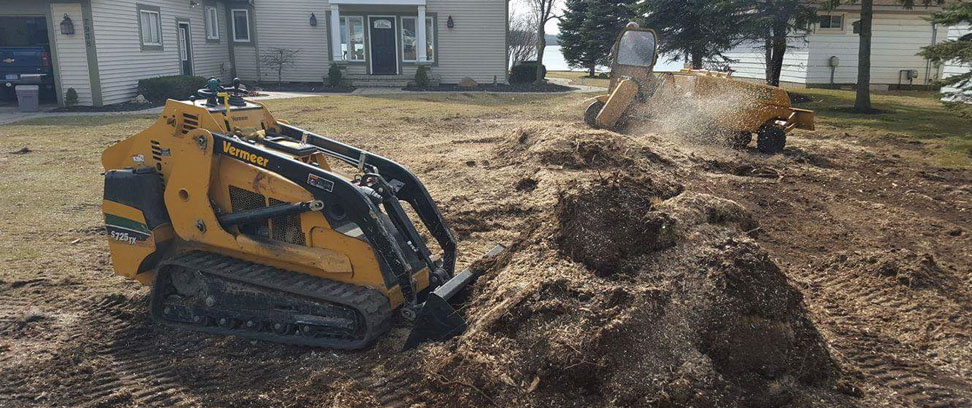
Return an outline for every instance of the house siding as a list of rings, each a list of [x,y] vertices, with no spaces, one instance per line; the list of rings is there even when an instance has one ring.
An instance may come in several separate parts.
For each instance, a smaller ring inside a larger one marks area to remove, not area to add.
[[[766,73],[765,52],[762,45],[754,42],[748,42],[737,47],[724,54],[729,58],[735,61],[731,65],[735,77],[765,80]],[[806,82],[806,74],[809,51],[809,45],[806,37],[795,37],[788,40],[789,49],[785,53],[780,79],[783,82],[802,84]]]
[[[229,61],[223,36],[219,44],[209,44],[205,42],[204,6],[189,8],[189,1],[175,0],[137,2],[133,0],[91,0],[91,6],[103,104],[110,104],[128,101],[137,94],[137,80],[161,76],[181,74],[176,18],[189,20],[191,28],[195,74],[199,76],[221,75],[214,61]],[[141,50],[137,4],[160,7],[163,50]],[[221,35],[225,33],[225,23],[221,22]],[[204,62],[197,66],[196,61]]]
[[[481,83],[506,82],[506,0],[429,0],[426,7],[427,16],[436,16],[435,40],[437,45],[436,63],[430,69],[430,74],[444,83],[456,83],[468,76]],[[253,6],[256,43],[247,46],[235,45],[234,52],[237,75],[244,80],[276,81],[276,73],[269,67],[258,67],[259,56],[273,48],[299,49],[296,64],[283,72],[283,81],[304,82],[319,82],[325,77],[331,63],[328,37],[330,4],[323,0],[296,0],[287,2],[287,7],[280,7],[280,0],[254,0]],[[417,15],[415,6],[341,6],[341,15]],[[367,63],[352,63],[347,65],[345,73],[363,75],[369,72]],[[401,75],[413,76],[417,68],[414,64],[400,62]],[[316,27],[309,26],[309,18],[313,11],[319,23]],[[446,26],[449,15],[455,22],[455,27],[451,29]],[[400,29],[400,19],[396,24],[396,29]]]
[[[873,28],[871,54],[871,84],[898,85],[901,70],[913,69],[918,71],[918,76],[912,83],[918,85],[923,85],[938,79],[938,70],[930,66],[924,58],[916,55],[922,47],[932,44],[933,25],[925,19],[927,15],[894,13],[896,14],[875,14]],[[834,73],[834,84],[857,84],[859,35],[853,33],[851,23],[860,19],[859,14],[853,13],[845,13],[845,30],[841,33],[816,33],[811,36],[807,75],[807,84],[830,84],[829,60],[831,56],[839,56],[840,62]],[[907,80],[901,75],[901,84],[908,84]],[[926,68],[930,68],[926,76]]]
[[[76,25],[75,34],[71,35],[60,34],[60,20],[48,23],[54,25],[54,35],[51,41],[51,47],[57,54],[57,67],[61,85],[61,92],[65,93],[70,88],[74,88],[78,95],[78,105],[91,105],[93,101],[87,58],[87,52],[81,25],[82,19],[82,8],[80,3],[52,3],[51,8],[51,14],[62,19],[67,14]]]
[[[972,70],[972,65],[966,64],[960,64],[955,61],[950,61],[944,65],[942,77],[944,79],[949,77],[966,73]],[[972,26],[966,24],[964,25],[958,25],[947,28],[947,40],[955,40],[964,35],[972,33]],[[957,87],[943,87],[942,91],[950,93],[958,91]],[[972,94],[967,95],[972,99]],[[968,93],[972,93],[969,89]]]
[[[327,3],[319,0],[288,0],[284,8],[279,1],[267,1],[255,0],[253,5],[257,24],[258,54],[246,58],[253,63],[259,63],[259,57],[275,48],[298,50],[294,66],[284,68],[283,81],[300,82],[322,82],[330,63],[328,56],[328,21],[326,15]],[[261,66],[259,71],[261,75],[260,81],[277,81],[277,73],[274,68]],[[256,68],[244,69],[249,79],[256,79]],[[309,22],[312,12],[318,20],[317,26],[311,26]]]
[[[234,46],[234,57],[237,77],[244,81],[254,81],[258,80],[259,76],[257,68],[257,56],[256,47],[250,46]]]
[[[431,72],[438,75],[442,83],[456,83],[467,76],[481,83],[489,83],[495,79],[502,83],[506,83],[506,29],[507,19],[506,0],[428,0],[428,11],[438,13],[436,32],[438,36],[438,66],[432,68]],[[449,16],[454,18],[455,28],[447,28],[447,20]]]
[[[192,36],[193,58],[193,75],[207,77],[216,76],[225,81],[231,79],[232,64],[230,60],[228,41],[230,37],[227,21],[225,17],[225,6],[222,2],[216,3],[205,2],[196,0],[202,5],[192,10],[190,21]],[[217,7],[219,40],[211,42],[206,39],[205,6]]]
[[[871,62],[871,83],[875,85],[897,85],[901,70],[913,69],[919,72],[912,84],[921,85],[928,84],[939,78],[939,70],[917,54],[921,47],[932,44],[933,28],[925,13],[896,12],[878,10],[874,14]],[[829,85],[831,73],[830,59],[833,55],[839,58],[839,65],[834,71],[834,84],[857,84],[859,36],[853,33],[852,23],[860,18],[858,12],[840,11],[844,16],[844,30],[840,32],[826,32],[818,30],[806,36],[806,41],[795,39],[789,44],[795,48],[787,51],[781,80],[786,82],[811,85]],[[735,70],[734,76],[746,78],[764,78],[765,63],[762,50],[749,45],[743,45],[732,50],[726,55],[739,61],[729,65]],[[938,41],[944,36],[939,30]],[[908,83],[902,74],[902,84]]]

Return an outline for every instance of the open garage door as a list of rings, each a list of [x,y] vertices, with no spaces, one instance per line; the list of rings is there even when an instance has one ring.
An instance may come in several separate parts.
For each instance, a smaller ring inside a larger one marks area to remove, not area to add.
[[[53,65],[51,57],[51,50],[47,27],[46,17],[24,16],[6,16],[0,15],[0,87],[2,91],[0,97],[8,101],[16,98],[14,92],[16,85],[40,85],[42,99],[51,99],[55,98]]]

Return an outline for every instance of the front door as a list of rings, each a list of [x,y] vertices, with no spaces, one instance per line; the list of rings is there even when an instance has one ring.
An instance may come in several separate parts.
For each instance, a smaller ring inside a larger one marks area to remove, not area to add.
[[[181,73],[184,75],[192,75],[192,63],[191,40],[191,36],[189,23],[179,22],[178,25],[178,36],[181,67]]]
[[[397,74],[397,55],[395,21],[395,17],[369,17],[371,57],[371,64],[372,74]]]

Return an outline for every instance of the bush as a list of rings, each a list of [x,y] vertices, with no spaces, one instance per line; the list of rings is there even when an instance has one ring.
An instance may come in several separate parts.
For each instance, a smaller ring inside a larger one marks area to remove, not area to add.
[[[427,66],[421,65],[417,69],[414,78],[415,86],[422,88],[430,86],[429,69]]]
[[[528,83],[536,81],[536,75],[537,61],[525,61],[512,67],[509,79],[510,83]],[[542,70],[542,76],[545,77],[546,73],[545,65]]]
[[[65,95],[64,102],[66,106],[73,106],[78,104],[78,94],[76,90],[72,87],[67,90]]]
[[[207,79],[202,77],[182,75],[176,75],[174,76],[166,76],[139,80],[138,85],[138,93],[142,95],[148,100],[155,103],[164,103],[167,99],[184,100],[195,94],[197,90],[206,86]]]
[[[331,87],[339,87],[341,84],[343,74],[342,73],[340,67],[336,64],[332,64],[329,69],[327,79],[327,85]]]

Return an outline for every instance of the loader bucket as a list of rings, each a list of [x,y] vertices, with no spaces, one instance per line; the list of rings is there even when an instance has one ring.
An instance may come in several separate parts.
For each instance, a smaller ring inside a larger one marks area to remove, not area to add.
[[[450,305],[449,301],[464,288],[474,282],[483,272],[470,268],[466,268],[430,293],[417,314],[414,322],[414,326],[403,347],[403,351],[410,350],[427,341],[445,341],[465,331],[467,326],[465,319]],[[495,258],[505,250],[503,246],[497,245],[484,255],[483,259]]]
[[[427,341],[439,342],[448,340],[455,336],[464,332],[467,326],[464,318],[444,299],[432,292],[424,303],[415,320],[414,326],[403,347],[403,351],[410,350]]]

